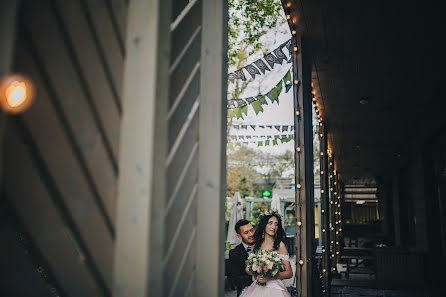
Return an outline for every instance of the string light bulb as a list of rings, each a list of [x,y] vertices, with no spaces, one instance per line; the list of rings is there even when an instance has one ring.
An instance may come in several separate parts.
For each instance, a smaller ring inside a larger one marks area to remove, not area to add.
[[[34,85],[31,80],[22,75],[16,74],[11,75],[4,76],[0,81],[0,105],[4,111],[9,113],[16,114],[24,112],[32,103],[34,99],[35,91]]]
[[[301,187],[301,184],[297,184],[297,188],[300,189],[301,189],[302,185]]]
[[[294,35],[297,33],[296,30],[292,30],[291,32],[293,36]]]
[[[297,224],[297,226],[301,227],[302,226],[302,222],[300,221],[298,221]]]
[[[299,264],[302,265],[304,264],[304,261],[303,260],[299,260]]]
[[[300,82],[298,80],[294,80],[294,82],[296,85]]]
[[[292,49],[296,52],[298,51],[298,47],[296,46]]]
[[[298,146],[296,149],[297,152],[300,152],[301,150],[300,146],[299,148]]]

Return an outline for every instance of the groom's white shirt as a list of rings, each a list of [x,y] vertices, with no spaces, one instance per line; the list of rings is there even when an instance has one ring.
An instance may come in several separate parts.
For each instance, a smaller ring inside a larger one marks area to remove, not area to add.
[[[245,250],[249,247],[252,247],[246,244],[242,241],[242,244]]]

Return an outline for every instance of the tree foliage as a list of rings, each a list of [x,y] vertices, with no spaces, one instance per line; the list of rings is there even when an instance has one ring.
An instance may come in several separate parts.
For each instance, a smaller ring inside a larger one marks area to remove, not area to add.
[[[263,50],[263,44],[260,39],[269,30],[276,27],[285,21],[281,15],[282,6],[280,0],[229,0],[228,45],[228,56],[229,66],[235,66],[239,68],[243,67],[247,57],[258,51]]]
[[[255,197],[261,197],[261,191],[267,186],[253,183],[255,180],[261,178],[274,179],[279,177],[283,177],[284,172],[286,168],[275,166],[275,164],[280,163],[280,164],[287,163],[293,167],[294,161],[294,154],[290,151],[286,151],[284,154],[274,155],[242,146],[242,147],[227,156],[228,162],[233,161],[241,162],[247,165],[247,166],[234,167],[228,166],[227,171],[227,197],[232,197],[236,191],[239,191],[242,197],[248,196]],[[254,164],[269,164],[260,168]]]

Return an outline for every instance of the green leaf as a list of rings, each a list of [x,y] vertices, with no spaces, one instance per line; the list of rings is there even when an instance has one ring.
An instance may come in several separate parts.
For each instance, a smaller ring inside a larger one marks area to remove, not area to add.
[[[228,142],[227,146],[229,147],[227,148],[231,150],[234,149],[234,146],[232,142]]]
[[[265,142],[265,146],[270,144],[268,143],[271,141],[267,140]]]
[[[277,139],[274,139],[273,142],[274,147],[276,145],[278,145]]]
[[[240,142],[236,142],[235,145],[235,146],[239,146],[240,148],[241,144]]]
[[[258,146],[263,146],[263,141],[258,141]]]

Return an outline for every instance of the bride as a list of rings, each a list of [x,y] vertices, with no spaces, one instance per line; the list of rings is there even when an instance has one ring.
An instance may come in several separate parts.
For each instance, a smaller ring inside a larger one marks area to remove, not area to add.
[[[257,276],[254,281],[241,296],[244,297],[291,297],[281,280],[291,278],[293,275],[290,263],[287,249],[284,242],[286,234],[282,226],[282,222],[280,214],[272,209],[261,214],[259,218],[259,223],[254,234],[254,245],[253,252],[260,250],[268,251],[273,249],[277,251],[284,265],[285,270],[279,273],[273,278],[269,278],[261,276]],[[257,282],[266,283],[266,286],[261,286],[257,285]],[[250,275],[252,275],[251,271],[245,270]]]

